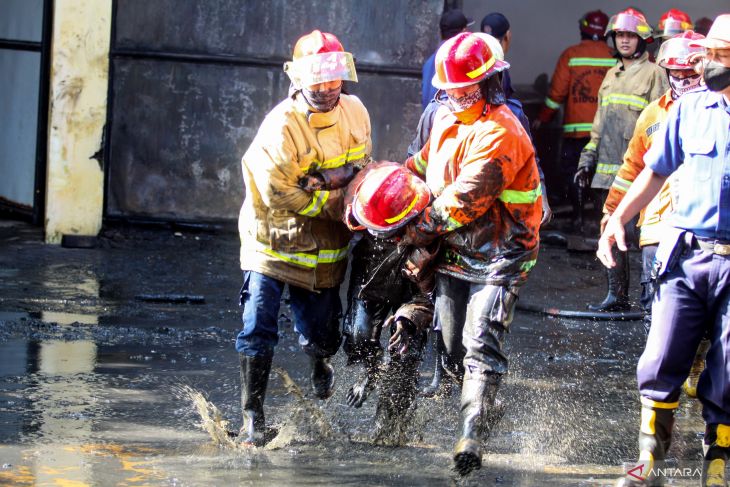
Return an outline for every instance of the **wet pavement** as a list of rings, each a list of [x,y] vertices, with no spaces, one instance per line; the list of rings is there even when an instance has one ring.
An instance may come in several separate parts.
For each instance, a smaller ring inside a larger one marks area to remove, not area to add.
[[[237,235],[221,231],[212,233],[187,229],[115,228],[104,232],[96,249],[72,249],[42,244],[41,230],[15,221],[0,221],[0,485],[89,485],[515,485],[519,486],[610,485],[622,471],[622,462],[635,462],[640,406],[633,373],[645,339],[641,322],[559,319],[518,309],[506,343],[511,368],[498,395],[505,412],[486,441],[483,468],[462,480],[451,469],[451,449],[456,439],[458,396],[419,400],[405,446],[384,446],[373,443],[375,394],[358,410],[345,405],[345,391],[361,369],[346,366],[342,351],[335,358],[337,390],[328,401],[315,401],[309,393],[307,360],[298,348],[286,307],[282,307],[280,341],[273,364],[300,386],[307,397],[297,399],[279,374],[273,372],[266,402],[267,418],[281,433],[267,448],[241,450],[211,441],[190,393],[201,393],[236,430],[240,422],[238,363],[233,344],[239,325],[237,299],[240,278]],[[544,245],[538,264],[520,295],[521,303],[578,310],[602,297],[606,278],[592,253],[567,252],[565,247]],[[682,397],[668,464],[688,474],[670,478],[670,485],[697,485],[703,426],[698,402]],[[430,350],[421,369],[421,383],[429,382],[433,361]],[[633,274],[633,299],[638,298],[638,278]],[[639,253],[632,253],[632,267],[638,269]]]

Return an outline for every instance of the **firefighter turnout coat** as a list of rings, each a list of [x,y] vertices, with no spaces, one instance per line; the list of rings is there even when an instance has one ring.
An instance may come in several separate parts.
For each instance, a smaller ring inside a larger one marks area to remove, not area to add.
[[[371,128],[368,112],[360,100],[352,95],[342,94],[336,108],[326,113],[312,113],[299,92],[279,104],[267,115],[251,145],[242,158],[242,170],[246,193],[239,217],[239,230],[241,242],[240,257],[241,269],[258,272],[289,284],[312,290],[338,286],[344,278],[351,234],[342,221],[344,189],[306,192],[297,184],[301,177],[311,172],[337,168],[347,164],[361,166],[368,161],[371,148]]]
[[[598,91],[607,71],[617,63],[605,41],[587,39],[565,49],[559,59],[552,77],[549,91],[537,118],[544,123],[548,123],[553,117],[562,104],[564,104],[563,131],[564,137],[573,138],[582,138],[589,137],[592,125],[598,104]]]
[[[592,181],[591,187],[599,189],[609,189],[620,166],[629,141],[633,134],[637,119],[644,108],[663,94],[669,88],[665,70],[651,62],[646,52],[625,70],[621,62],[608,71],[599,90],[598,101],[599,105],[592,125],[590,142],[584,148],[580,158],[579,167],[595,168],[595,174]]]
[[[649,104],[641,114],[636,124],[633,136],[630,141],[621,166],[610,189],[603,209],[604,213],[612,214],[615,210],[636,178],[645,166],[643,158],[651,146],[653,138],[666,119],[669,109],[673,104],[672,93],[669,89],[663,96]],[[672,201],[669,182],[671,178],[667,178],[660,191],[641,213],[639,224],[641,228],[640,237],[640,246],[658,244],[661,237],[661,222],[672,212]]]
[[[491,105],[482,100],[464,112],[453,113],[445,106],[437,110],[431,135],[425,146],[404,164],[425,179],[434,197],[433,201],[409,226],[423,243],[442,237],[441,252],[435,263],[435,271],[471,282],[498,285],[521,285],[536,262],[539,245],[538,233],[541,217],[541,185],[533,147],[524,128],[506,105]]]

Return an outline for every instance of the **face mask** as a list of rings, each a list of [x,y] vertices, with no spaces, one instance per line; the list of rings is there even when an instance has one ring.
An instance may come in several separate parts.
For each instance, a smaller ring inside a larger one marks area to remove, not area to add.
[[[341,91],[341,86],[334,89],[322,91],[311,91],[307,89],[302,89],[303,96],[309,105],[320,112],[328,112],[334,109],[338,102]]]
[[[448,95],[449,100],[453,111],[463,111],[468,109],[482,99],[482,94],[480,89],[475,91],[457,98],[450,95]]]
[[[701,77],[699,74],[684,78],[679,78],[669,75],[669,83],[673,94],[673,98],[675,99],[692,90],[696,88],[700,85]]]
[[[723,65],[715,61],[710,61],[705,66],[703,77],[706,85],[711,91],[720,92],[726,89],[730,84],[730,68]]]

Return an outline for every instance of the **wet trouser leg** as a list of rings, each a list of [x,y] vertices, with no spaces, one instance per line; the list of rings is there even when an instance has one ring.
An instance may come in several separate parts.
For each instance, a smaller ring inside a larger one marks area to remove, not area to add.
[[[441,337],[445,354],[442,355],[442,366],[445,372],[460,382],[463,376],[463,362],[465,351],[462,342],[462,331],[465,321],[468,296],[470,283],[442,274],[437,274],[434,293],[435,299],[434,327],[441,330]]]
[[[419,368],[426,343],[426,332],[418,332],[411,339],[406,354],[391,353],[390,359],[383,373],[376,411],[376,441],[400,445],[405,443],[407,437],[406,433],[411,419],[409,412],[417,394],[418,384]]]
[[[343,346],[348,358],[348,364],[361,363],[365,365],[365,375],[349,388],[345,401],[352,407],[360,407],[375,386],[382,354],[380,339],[383,324],[387,315],[391,309],[391,305],[386,302],[352,298],[350,302],[343,324],[344,341]]]
[[[655,256],[658,245],[657,244],[646,245],[641,248],[642,254],[641,289],[640,303],[641,307],[644,312],[643,323],[647,335],[651,326],[651,320],[652,302],[654,298],[655,290],[655,285],[652,279],[652,272],[654,265]]]
[[[340,328],[341,306],[338,287],[322,289],[314,292],[301,288],[290,286],[289,290],[291,301],[291,308],[294,316],[295,329],[299,334],[299,343],[303,350],[310,356],[312,385],[315,396],[320,399],[325,399],[331,396],[334,389],[334,370],[329,360],[338,350],[341,340]]]
[[[461,434],[454,451],[455,468],[463,475],[481,466],[481,449],[478,436],[483,433],[486,426],[485,417],[494,404],[497,391],[502,376],[507,370],[508,362],[503,350],[504,336],[512,319],[514,309],[517,299],[518,288],[511,286],[499,286],[471,283],[450,277],[438,275],[437,280],[437,316],[441,316],[442,310],[438,308],[439,299],[452,305],[450,310],[463,318],[462,340],[464,380],[462,384],[461,407],[460,419],[461,423]],[[457,326],[443,317],[441,324],[447,349],[452,338],[447,339],[447,331]]]

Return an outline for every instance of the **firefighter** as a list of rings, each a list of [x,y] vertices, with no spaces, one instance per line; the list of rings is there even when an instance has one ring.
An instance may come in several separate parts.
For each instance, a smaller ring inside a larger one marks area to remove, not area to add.
[[[601,231],[637,176],[645,167],[643,158],[651,145],[654,136],[665,119],[670,108],[678,98],[685,94],[701,86],[701,76],[694,69],[698,54],[705,51],[701,48],[688,46],[691,42],[705,37],[688,30],[664,42],[659,50],[657,64],[665,69],[670,88],[663,96],[649,104],[641,114],[636,124],[633,136],[624,157],[624,161],[613,182],[603,208]],[[672,211],[672,202],[669,179],[667,180],[658,194],[641,213],[639,220],[640,232],[639,245],[642,251],[641,297],[640,302],[645,312],[644,325],[648,334],[651,322],[651,305],[654,295],[651,274],[656,251],[664,226],[663,222]],[[704,358],[709,344],[705,339],[700,346],[689,377],[683,387],[688,396],[695,397],[697,382],[704,367]]]
[[[278,341],[278,317],[283,289],[288,287],[295,328],[299,335],[299,343],[310,358],[312,387],[316,398],[325,399],[332,394],[335,373],[329,361],[339,348],[341,311],[339,288],[346,272],[348,245],[352,235],[342,221],[345,187],[356,168],[368,162],[371,147],[369,114],[359,99],[342,91],[343,81],[357,81],[353,58],[334,35],[316,30],[298,39],[291,60],[284,67],[291,80],[290,95],[267,114],[257,134],[241,160],[246,194],[239,217],[241,247],[240,260],[243,277],[241,296],[243,330],[238,334],[235,346],[240,358],[243,423],[240,437],[244,442],[259,445],[264,442],[264,399],[275,347]]]
[[[658,98],[668,89],[667,79],[663,69],[650,62],[646,50],[647,43],[652,41],[651,28],[641,13],[629,8],[612,17],[609,22],[607,32],[617,50],[619,62],[608,71],[599,89],[598,98],[598,108],[592,126],[590,140],[582,150],[574,181],[583,189],[589,185],[598,192],[601,205],[605,200],[609,189],[620,166],[640,113],[649,103]],[[617,266],[607,269],[608,292],[606,297],[601,303],[587,306],[591,311],[625,311],[631,308],[628,298],[629,266],[627,252],[616,252]]]
[[[707,88],[684,94],[672,107],[644,158],[646,166],[636,179],[608,222],[599,242],[597,255],[606,266],[616,265],[610,248],[615,244],[626,249],[624,225],[657,194],[667,177],[674,173],[673,193],[681,196],[673,200],[674,207],[661,238],[656,254],[655,276],[658,288],[652,306],[652,323],[645,348],[637,367],[637,377],[642,406],[639,441],[643,480],[627,475],[618,485],[631,486],[662,485],[661,471],[653,467],[663,458],[671,442],[674,417],[682,384],[690,370],[697,347],[704,336],[709,333],[711,344],[707,356],[707,366],[700,378],[697,391],[706,425],[703,443],[702,486],[727,486],[725,471],[730,451],[730,385],[728,368],[730,349],[727,338],[730,328],[730,227],[726,210],[730,196],[727,182],[730,151],[730,14],[722,14],[716,19],[706,38],[691,41],[689,45],[707,48],[700,67]]]
[[[440,250],[435,260],[435,325],[440,326],[450,364],[463,370],[460,423],[460,436],[453,453],[455,468],[462,476],[481,466],[480,433],[485,425],[485,415],[492,408],[499,385],[508,365],[502,344],[511,321],[519,290],[536,262],[541,214],[541,186],[533,148],[529,136],[505,103],[505,97],[497,73],[509,66],[506,62],[497,60],[485,40],[476,34],[462,33],[444,43],[437,53],[433,86],[446,91],[448,104],[437,111],[430,137],[423,148],[404,162],[407,167],[424,178],[434,197],[428,207],[406,226],[401,244],[424,248],[441,239]]]
[[[360,407],[371,391],[379,384],[380,391],[376,412],[377,437],[384,435],[383,429],[397,430],[399,439],[403,439],[406,425],[404,416],[415,398],[418,382],[418,370],[426,339],[426,332],[433,319],[433,305],[425,294],[432,291],[427,283],[422,291],[402,274],[401,270],[405,257],[405,249],[398,247],[393,240],[409,221],[421,212],[429,203],[431,195],[425,183],[399,163],[384,161],[370,164],[355,177],[348,187],[346,198],[345,223],[361,238],[354,247],[348,294],[348,307],[344,320],[344,349],[348,357],[348,363],[364,363],[366,373],[347,391],[346,400],[349,406]],[[382,360],[381,333],[384,328],[390,331],[389,347],[390,359],[385,365]]]
[[[572,203],[574,220],[578,218],[579,206],[579,196],[573,183],[573,176],[576,172],[581,151],[589,141],[592,123],[597,109],[598,90],[608,69],[617,63],[605,41],[605,33],[608,22],[608,16],[599,10],[586,13],[579,21],[581,42],[565,49],[560,56],[556,65],[548,94],[533,125],[534,130],[538,130],[552,119],[559,109],[564,103],[563,136],[559,169],[560,181],[559,193],[562,198],[567,198]]]

